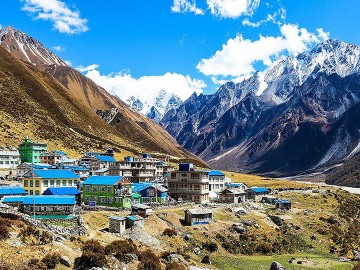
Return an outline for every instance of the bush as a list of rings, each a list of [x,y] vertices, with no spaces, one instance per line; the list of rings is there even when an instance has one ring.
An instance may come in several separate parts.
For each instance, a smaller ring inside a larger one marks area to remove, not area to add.
[[[203,248],[204,248],[211,253],[216,252],[218,250],[218,246],[217,243],[213,242],[209,242],[211,243],[207,243],[203,244]]]
[[[352,269],[355,270],[360,270],[360,262]]]
[[[98,241],[94,240],[89,240],[84,243],[82,250],[82,256],[77,258],[76,259],[74,265],[74,269],[79,270],[85,270],[89,269],[93,267],[102,267],[107,266],[107,262],[105,254],[105,249]]]
[[[167,270],[186,270],[187,268],[183,265],[179,263],[175,262],[174,262],[167,264],[166,269]]]
[[[163,233],[163,235],[165,235],[171,237],[175,236],[177,235],[177,231],[173,229],[169,228],[166,228]]]
[[[47,269],[55,269],[57,263],[58,265],[59,261],[60,263],[61,255],[57,253],[52,253],[54,254],[48,254],[43,258],[41,262],[46,265]]]
[[[148,249],[141,253],[139,257],[140,263],[138,267],[138,270],[161,270],[161,264],[159,259],[155,253],[154,253],[149,249]]]
[[[41,231],[32,226],[28,226],[21,230],[20,234],[21,240],[25,243],[37,245],[36,244],[42,245],[51,243],[53,239],[52,236],[52,234],[46,231]]]
[[[125,261],[125,254],[134,254],[138,256],[139,252],[137,247],[133,242],[132,240],[116,240],[111,243],[105,247],[105,250],[107,255],[112,255],[121,261]]]
[[[1,225],[0,228],[0,240],[5,240],[9,238],[10,237],[10,233],[8,227]]]

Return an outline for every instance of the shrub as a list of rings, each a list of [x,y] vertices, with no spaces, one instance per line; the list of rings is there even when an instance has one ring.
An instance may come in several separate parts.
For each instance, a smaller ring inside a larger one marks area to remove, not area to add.
[[[10,233],[8,227],[1,225],[0,228],[0,240],[4,240],[9,238],[10,237]]]
[[[43,258],[41,262],[46,265],[47,269],[54,269],[56,266],[60,261],[61,257],[61,255],[57,253],[52,253],[54,254],[48,254]]]
[[[355,270],[360,270],[360,262],[352,269]]]
[[[98,241],[94,240],[89,240],[84,243],[82,250],[82,256],[77,258],[76,259],[74,265],[74,269],[79,270],[85,270],[89,269],[93,267],[102,267],[107,266],[107,262],[105,254],[105,250],[104,248]]]
[[[210,257],[207,255],[205,255],[202,260],[201,263],[207,264],[211,264]]]
[[[161,270],[161,264],[159,259],[155,253],[154,253],[149,249],[148,249],[141,253],[139,257],[140,263],[138,266],[138,270]]]
[[[137,247],[133,242],[132,240],[116,240],[111,243],[105,247],[106,254],[110,255],[114,255],[115,257],[121,261],[125,261],[125,254],[134,254],[138,256],[139,252]]]
[[[218,246],[217,243],[213,242],[209,242],[211,243],[207,243],[203,244],[203,248],[204,248],[211,253],[216,252],[218,250]]]
[[[166,269],[167,270],[186,270],[187,268],[183,265],[179,263],[175,262],[174,262],[167,264]]]
[[[37,244],[42,245],[51,243],[53,239],[52,236],[52,234],[46,231],[41,231],[32,226],[28,226],[21,230],[20,234],[19,234],[23,242],[30,244]]]
[[[173,229],[169,228],[166,228],[163,233],[163,235],[165,235],[171,237],[175,236],[177,235],[177,231]]]

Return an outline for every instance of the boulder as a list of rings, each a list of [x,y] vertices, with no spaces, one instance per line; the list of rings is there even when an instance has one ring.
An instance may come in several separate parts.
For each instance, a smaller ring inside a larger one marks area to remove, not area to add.
[[[188,234],[187,233],[184,237],[185,242],[186,241],[189,241],[191,238],[192,237]]]
[[[199,255],[201,250],[200,247],[196,247],[194,250],[194,254]]]
[[[360,251],[353,250],[354,256],[354,260],[360,261]]]
[[[286,268],[279,263],[275,261],[271,264],[270,269],[271,270],[286,270]]]
[[[233,224],[231,228],[234,231],[238,233],[243,234],[247,233],[247,229],[241,224]]]
[[[244,224],[246,226],[252,226],[256,224],[257,223],[253,220],[242,220],[242,224]]]
[[[60,259],[60,264],[61,264],[67,267],[71,267],[71,263],[70,259],[66,256],[62,256]]]
[[[269,215],[270,219],[278,226],[282,226],[284,223],[284,221],[281,217],[273,215]]]
[[[206,256],[204,256],[201,262],[202,263],[207,264],[211,264],[210,258],[207,254]]]

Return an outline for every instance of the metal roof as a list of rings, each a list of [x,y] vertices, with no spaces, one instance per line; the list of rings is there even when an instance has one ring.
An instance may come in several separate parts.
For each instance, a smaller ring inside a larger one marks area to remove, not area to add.
[[[268,192],[271,191],[267,188],[261,187],[251,187],[253,188],[249,188],[256,193]]]
[[[45,170],[34,170],[34,174],[35,174],[42,178],[49,179],[79,179],[80,177],[72,171],[71,170],[55,169],[47,169]]]
[[[143,209],[150,209],[152,208],[148,206],[143,204],[136,204],[132,205],[132,208]]]
[[[97,155],[96,157],[97,157],[99,161],[108,162],[116,162],[115,158],[114,158],[110,156]]]
[[[126,216],[126,218],[131,220],[134,221],[142,220],[144,219],[140,216],[136,215],[128,215],[130,216]]]
[[[5,196],[4,198],[3,196],[2,203],[22,203],[24,199],[25,196]]]
[[[92,176],[90,177],[82,183],[83,187],[85,185],[114,185],[121,180],[122,180],[123,176]],[[122,182],[125,184],[129,184],[131,183],[126,180],[124,178]]]
[[[73,187],[49,187],[44,191],[43,195],[76,195],[80,194],[80,192],[77,188]]]
[[[273,201],[276,203],[287,203],[287,204],[292,202],[288,200],[284,200],[280,199],[278,200]]]
[[[217,170],[211,170],[213,171],[209,171],[209,176],[224,176],[226,175],[222,172]]]
[[[114,216],[111,216],[108,218],[115,220],[123,221],[127,219],[123,217]]]
[[[27,194],[27,193],[22,187],[18,186],[0,186],[0,195],[16,195]]]
[[[24,199],[23,204],[26,205],[33,205],[35,199],[35,205],[75,205],[75,196],[60,196],[52,195],[44,196],[40,195],[36,196],[28,195],[30,196],[25,196]]]
[[[149,187],[151,187],[155,188],[161,192],[165,192],[168,190],[159,184],[140,182],[142,183],[133,183],[132,186],[132,191],[135,192],[139,192]]]
[[[195,208],[197,209],[187,209],[186,211],[191,213],[192,214],[211,214],[213,213],[211,209]]]

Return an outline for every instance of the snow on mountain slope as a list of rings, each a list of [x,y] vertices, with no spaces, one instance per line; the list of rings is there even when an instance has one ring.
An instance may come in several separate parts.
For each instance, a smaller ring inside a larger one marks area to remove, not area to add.
[[[179,108],[182,103],[182,101],[178,96],[173,93],[166,92],[165,90],[160,90],[154,97],[153,99],[147,101],[143,101],[141,97],[137,97],[131,96],[127,101],[128,104],[137,111],[142,113],[152,119],[156,122],[160,122],[164,114],[171,110],[171,109],[175,109]]]
[[[8,51],[18,58],[31,63],[39,68],[43,69],[45,65],[46,66],[50,65],[67,66],[65,62],[45,47],[37,40],[20,31],[11,27],[5,27],[0,30],[0,45]]]

